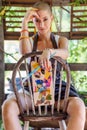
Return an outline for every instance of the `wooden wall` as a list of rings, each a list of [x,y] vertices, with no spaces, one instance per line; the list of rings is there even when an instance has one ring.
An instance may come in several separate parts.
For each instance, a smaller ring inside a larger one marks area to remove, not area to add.
[[[0,50],[0,107],[2,103],[4,98],[4,68],[5,70],[4,65],[4,55]],[[3,28],[3,24],[4,23],[0,24],[0,48],[2,48],[3,50],[4,46],[4,35]],[[2,4],[1,0],[0,1],[0,7]],[[0,108],[0,113],[1,111],[1,106]]]

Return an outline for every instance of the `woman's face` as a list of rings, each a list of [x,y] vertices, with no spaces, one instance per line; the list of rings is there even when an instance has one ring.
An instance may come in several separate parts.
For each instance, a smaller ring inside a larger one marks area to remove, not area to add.
[[[33,20],[34,23],[37,29],[40,34],[46,34],[49,30],[50,32],[50,29],[53,17],[48,11],[41,10],[37,12],[37,13],[39,17],[40,18],[36,18],[36,16]]]

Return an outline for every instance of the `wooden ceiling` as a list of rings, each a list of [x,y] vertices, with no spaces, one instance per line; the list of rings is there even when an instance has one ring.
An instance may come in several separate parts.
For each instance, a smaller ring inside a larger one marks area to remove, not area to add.
[[[2,0],[2,4],[5,5],[18,6],[24,6],[22,7],[26,6],[30,6],[39,0]],[[42,0],[40,1],[44,1],[49,3],[55,6],[57,6],[60,5],[58,6],[63,5],[67,5],[71,2],[75,2],[75,0]],[[84,3],[80,3],[82,4],[86,4],[86,2]]]

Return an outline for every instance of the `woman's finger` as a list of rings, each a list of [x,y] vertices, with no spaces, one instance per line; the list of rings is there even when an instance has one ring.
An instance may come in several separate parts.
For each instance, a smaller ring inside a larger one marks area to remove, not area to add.
[[[37,11],[38,9],[33,7],[29,10],[33,11]]]

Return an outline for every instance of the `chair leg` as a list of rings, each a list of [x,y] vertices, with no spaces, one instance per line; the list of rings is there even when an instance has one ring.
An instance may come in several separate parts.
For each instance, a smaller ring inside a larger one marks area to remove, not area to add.
[[[29,128],[29,121],[25,121],[24,124],[24,130],[28,130]]]
[[[66,130],[66,124],[64,120],[60,121],[59,122],[60,130]]]

